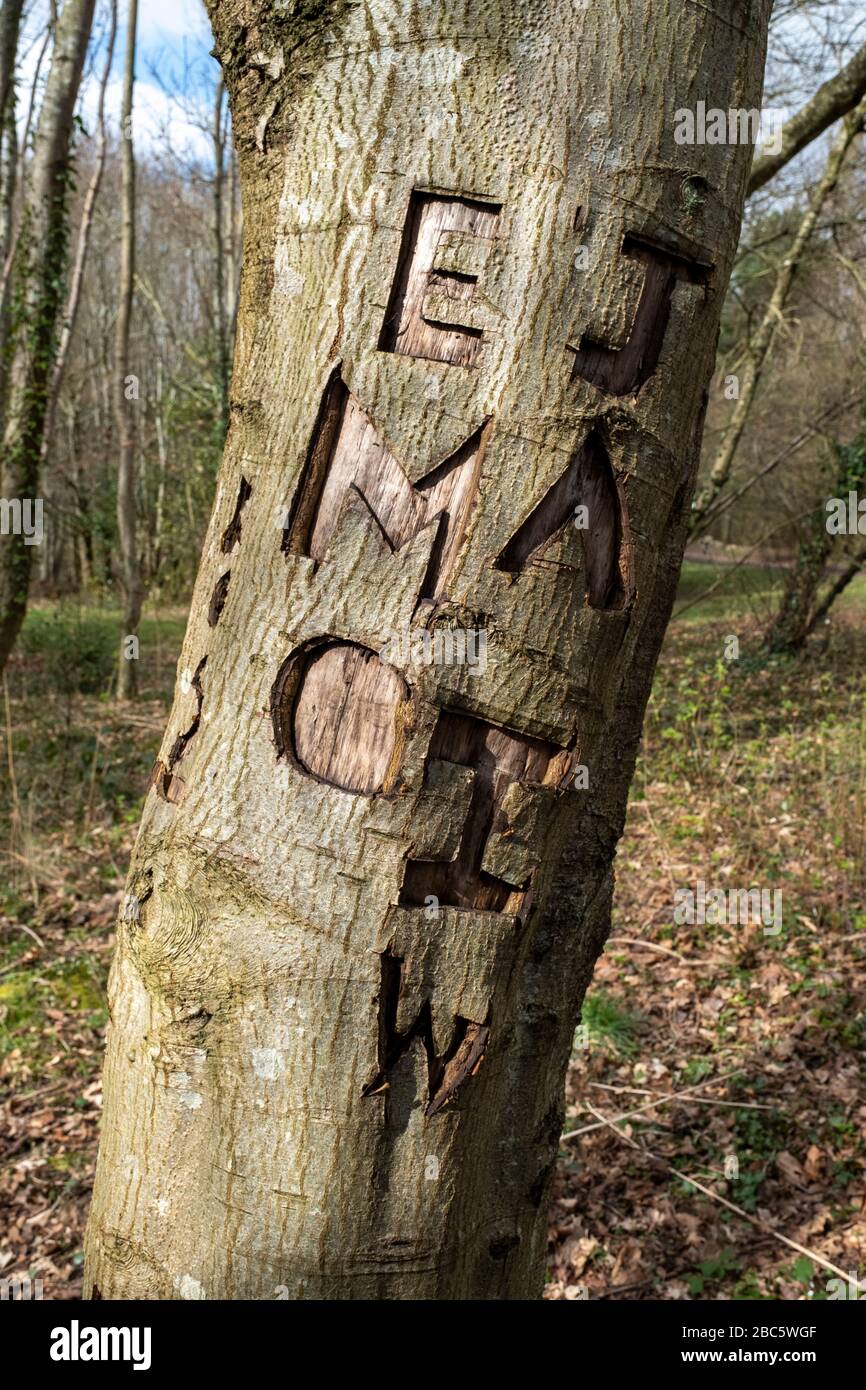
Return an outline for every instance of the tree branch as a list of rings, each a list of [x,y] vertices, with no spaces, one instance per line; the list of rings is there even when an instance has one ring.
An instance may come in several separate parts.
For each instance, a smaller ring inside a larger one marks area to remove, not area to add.
[[[819,88],[812,97],[783,127],[780,150],[757,157],[753,163],[747,191],[749,197],[768,182],[805,147],[823,133],[830,125],[853,109],[866,93],[866,44],[857,51],[848,64]]]

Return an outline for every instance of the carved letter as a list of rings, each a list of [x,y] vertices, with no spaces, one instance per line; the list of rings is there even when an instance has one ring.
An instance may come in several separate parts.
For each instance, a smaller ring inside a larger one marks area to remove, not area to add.
[[[442,779],[442,763],[472,769],[471,796],[455,855],[441,859],[408,859],[399,902],[408,905],[423,905],[431,894],[443,905],[484,911],[519,912],[534,868],[527,842],[535,837],[528,828],[551,797],[570,755],[556,745],[500,728],[473,717],[444,710],[440,715],[428,749],[427,770]]]
[[[325,639],[291,655],[283,664],[271,694],[271,710],[278,753],[289,756],[301,769],[319,780],[348,791],[370,795],[382,790],[397,769],[403,731],[401,716],[408,698],[408,688],[397,670],[382,662],[376,653],[355,643]]]
[[[639,390],[656,370],[669,320],[674,290],[678,281],[705,285],[712,266],[699,263],[669,249],[630,235],[623,240],[623,254],[642,263],[645,267],[644,282],[629,340],[621,350],[611,349],[584,336],[578,348],[569,345],[568,349],[574,356],[572,379],[582,378],[607,393],[618,396],[631,394]]]
[[[397,268],[379,342],[379,350],[466,366],[475,362],[487,324],[483,304],[476,299],[475,288],[492,247],[500,205],[459,197],[444,197],[415,191],[410,201]]]
[[[592,432],[560,478],[552,486],[512,537],[497,558],[496,568],[517,575],[574,521],[577,526],[584,552],[587,601],[591,607],[605,609],[622,607],[627,598],[630,585],[624,571],[626,564],[622,539],[626,530],[624,506],[603,441],[597,432]]]
[[[327,388],[284,541],[284,550],[321,560],[327,550],[346,492],[353,489],[364,501],[393,551],[401,547],[439,516],[440,524],[421,598],[440,596],[463,537],[476,492],[486,430],[483,425],[452,455],[413,486],[368,415],[336,374]]]
[[[162,799],[174,803],[180,803],[186,791],[186,782],[175,774],[175,768],[184,757],[190,744],[199,730],[204,699],[204,689],[202,678],[208,659],[205,655],[199,662],[191,678],[185,676],[180,683],[184,695],[192,691],[195,697],[195,708],[188,728],[176,737],[167,755],[167,765],[158,760],[154,766],[150,781]]]
[[[242,527],[242,512],[252,493],[252,486],[245,477],[241,475],[237,497],[233,515],[222,536],[221,547],[223,553],[228,554],[240,540]]]
[[[483,1057],[490,1030],[488,1024],[479,1024],[459,1016],[455,1018],[450,1040],[442,1054],[437,1052],[430,999],[426,999],[415,1019],[404,1032],[398,1029],[398,1010],[403,960],[388,949],[381,956],[381,976],[379,1004],[378,1074],[362,1091],[362,1097],[373,1095],[387,1088],[390,1071],[416,1039],[422,1044],[427,1058],[428,1080],[428,1102],[424,1110],[427,1115],[435,1114],[455,1095],[462,1082],[477,1070]]]

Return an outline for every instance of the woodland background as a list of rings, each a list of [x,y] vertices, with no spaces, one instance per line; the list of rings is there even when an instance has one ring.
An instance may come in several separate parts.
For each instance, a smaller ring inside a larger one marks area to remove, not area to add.
[[[834,1275],[866,1276],[866,998],[863,966],[866,942],[866,537],[827,534],[826,499],[866,489],[866,105],[866,13],[861,0],[779,0],[774,18],[764,104],[794,113],[844,69],[859,75],[848,118],[835,121],[750,197],[721,334],[692,539],[654,692],[618,866],[614,929],[591,988],[568,1082],[568,1116],[550,1222],[549,1298],[825,1298]],[[0,786],[0,1273],[42,1278],[47,1299],[79,1295],[82,1240],[98,1133],[106,977],[115,917],[142,799],[162,731],[227,421],[233,329],[241,253],[241,214],[227,106],[198,0],[146,0],[139,19],[131,125],[124,115],[124,64],[131,32],[127,0],[99,0],[84,39],[88,48],[65,165],[65,236],[51,268],[59,308],[38,447],[46,537],[34,551],[28,611],[2,679]],[[55,0],[26,0],[14,42],[0,148],[0,398],[4,469],[16,453],[14,386],[28,304],[28,190],[36,175],[38,127],[59,24]],[[774,938],[753,927],[675,924],[675,891],[703,880],[721,887],[782,889],[785,928]],[[137,662],[117,661],[136,584],[144,597]],[[131,438],[118,428],[118,380],[134,395]],[[1,43],[15,1],[3,0]],[[118,671],[136,678],[118,695]]]

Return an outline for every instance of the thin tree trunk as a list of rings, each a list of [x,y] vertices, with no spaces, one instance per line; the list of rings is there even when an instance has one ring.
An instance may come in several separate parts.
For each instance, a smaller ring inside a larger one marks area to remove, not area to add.
[[[63,381],[70,344],[76,321],[83,286],[94,216],[105,165],[107,148],[107,136],[105,116],[105,99],[113,58],[117,25],[117,0],[112,0],[105,61],[99,89],[97,108],[96,143],[93,171],[83,201],[75,254],[51,381],[42,448],[43,464],[46,460],[53,435],[58,402]]]
[[[826,503],[822,501],[806,522],[806,531],[800,543],[794,563],[787,575],[779,607],[765,634],[763,648],[772,653],[796,655],[839,595],[860,570],[862,561],[860,555],[854,558],[822,598],[818,595],[837,545],[837,535],[829,530]],[[861,426],[859,437],[850,445],[835,445],[838,465],[833,483],[832,496],[847,501],[850,492],[858,493],[866,480],[866,427]]]
[[[73,116],[93,19],[94,0],[66,0],[57,24],[52,61],[37,128],[32,165],[13,270],[13,331],[17,337],[16,353],[11,368],[0,464],[3,500],[23,510],[37,503],[42,441],[66,261],[70,163]],[[3,670],[24,619],[32,566],[34,533],[28,536],[21,530],[0,536],[0,671]]]
[[[0,12],[0,155],[3,161],[0,169],[0,268],[3,277],[0,286],[0,434],[5,420],[8,374],[10,362],[9,337],[11,323],[8,288],[16,226],[16,194],[18,183],[18,140],[15,78],[23,5],[23,0],[8,0]]]
[[[4,0],[0,12],[0,118],[5,119],[7,107],[14,83],[21,21],[24,5],[23,0]]]
[[[19,187],[24,184],[25,162],[30,145],[30,137],[36,106],[37,93],[39,89],[42,65],[52,42],[55,26],[55,18],[53,8],[32,76],[26,116],[20,136],[16,128],[17,161],[14,178],[13,187]],[[5,305],[9,291],[15,256],[20,219],[16,219],[10,244],[4,261],[0,297]]]
[[[863,570],[866,560],[866,548],[862,548],[836,577],[816,605],[809,619],[806,634],[807,638],[827,616],[836,601],[850,584]]]
[[[228,427],[230,361],[225,289],[226,269],[224,196],[226,155],[225,148],[224,114],[225,88],[221,78],[217,85],[213,111],[212,138],[214,165],[213,208],[213,230],[215,271],[214,286],[214,311],[217,342],[217,360],[220,401],[220,415],[221,437],[225,437]]]
[[[152,579],[158,583],[159,572],[161,567],[164,535],[164,515],[167,466],[167,454],[163,413],[163,369],[161,360],[157,358],[156,375],[155,425],[158,454],[158,478],[153,529],[153,563]]]
[[[824,206],[837,185],[847,154],[856,136],[862,132],[866,103],[865,97],[854,112],[846,117],[832,146],[823,175],[813,192],[790,249],[781,265],[767,308],[753,340],[749,344],[746,368],[740,386],[740,394],[705,485],[697,498],[692,519],[693,531],[699,527],[706,512],[728,480],[777,332],[784,319],[785,307],[795,278]]]
[[[2,128],[2,162],[0,194],[0,245],[2,249],[0,261],[3,271],[0,286],[0,434],[3,430],[6,414],[10,358],[11,307],[9,293],[12,255],[16,232],[18,147],[17,138],[17,115],[14,86],[9,88]],[[8,266],[10,274],[5,273]]]
[[[759,105],[770,0],[740,6],[737,26],[701,5],[615,0],[603,5],[439,4],[316,5],[291,16],[260,0],[210,0],[210,12],[230,97],[243,187],[245,240],[231,424],[166,734],[131,868],[112,975],[103,1136],[87,1243],[87,1294],[104,1298],[515,1299],[539,1295],[544,1277],[547,1203],[563,1116],[563,1081],[581,999],[609,927],[613,862],[655,663],[677,586],[722,302],[735,251],[751,153],[748,145],[678,146],[674,114],[713,93],[719,107]],[[682,197],[687,178],[707,180],[700,208]],[[628,341],[618,354],[609,342],[614,323]]]
[[[725,517],[745,494],[782,464],[790,459],[805,445],[821,433],[822,427],[835,417],[857,406],[862,401],[859,394],[832,403],[819,413],[817,417],[791,441],[785,445],[773,455],[757,470],[735,488],[718,497],[703,515],[700,524],[694,525],[691,540],[704,536],[715,527],[720,517]]]
[[[833,541],[825,529],[826,512],[820,507],[806,524],[807,533],[800,543],[794,563],[787,574],[779,608],[765,635],[764,648],[771,653],[794,655],[802,648],[812,627],[812,616],[817,594],[833,547]]]
[[[118,314],[116,324],[114,373],[114,413],[119,449],[117,496],[117,518],[124,606],[118,666],[117,694],[120,700],[133,698],[137,692],[137,659],[132,658],[126,639],[136,636],[141,614],[143,595],[140,561],[138,552],[134,413],[137,407],[137,392],[133,398],[128,391],[129,348],[135,269],[135,170],[132,123],[138,0],[128,0],[124,81],[121,116],[122,136],[121,253]]]
[[[78,451],[73,437],[70,451],[72,475],[72,480],[76,511],[73,537],[79,586],[85,593],[91,588],[93,577],[92,528],[89,501],[82,475]]]

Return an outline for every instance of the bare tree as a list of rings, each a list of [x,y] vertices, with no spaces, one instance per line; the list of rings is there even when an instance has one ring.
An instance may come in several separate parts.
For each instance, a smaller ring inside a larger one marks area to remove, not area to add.
[[[11,93],[14,86],[15,71],[24,0],[4,0],[0,16],[0,115],[4,124]]]
[[[15,339],[0,460],[3,502],[13,514],[38,503],[39,467],[65,270],[68,233],[67,222],[73,116],[92,25],[95,0],[67,0],[58,18],[50,71],[40,112],[12,275],[12,330]],[[0,537],[0,671],[4,667],[25,616],[32,563],[34,533],[27,535],[19,524]]]
[[[760,155],[753,163],[748,190],[750,195],[766,185],[792,159],[833,124],[860,104],[866,92],[866,45],[862,45],[843,68],[819,88],[809,100],[782,128],[777,150]]]
[[[129,348],[135,272],[135,164],[132,127],[138,0],[128,0],[124,78],[121,115],[122,200],[121,205],[121,253],[114,363],[114,413],[119,453],[117,492],[117,519],[124,606],[118,668],[117,694],[120,699],[131,699],[137,692],[137,651],[128,649],[128,639],[137,637],[143,599],[142,577],[138,551],[134,412],[139,393],[129,374]]]
[[[24,0],[9,0],[0,11],[0,153],[2,160],[0,167],[0,430],[5,416],[9,358],[10,307],[9,298],[12,253],[14,248],[18,160],[18,132],[16,116],[15,74]]]
[[[98,91],[96,125],[96,142],[93,167],[81,210],[74,258],[52,375],[43,441],[43,462],[47,457],[54,431],[57,406],[81,298],[95,212],[105,167],[107,148],[107,135],[105,109],[106,94],[113,61],[117,26],[117,0],[110,0],[110,14],[103,69]]]
[[[824,207],[837,185],[848,153],[858,134],[862,132],[866,106],[866,96],[856,108],[844,118],[831,148],[823,174],[809,197],[806,209],[789,249],[784,254],[769,301],[757,330],[747,347],[746,366],[733,414],[694,509],[693,522],[695,527],[701,524],[708,510],[728,481],[772,347],[784,319],[785,308],[798,271],[809,246]]]

